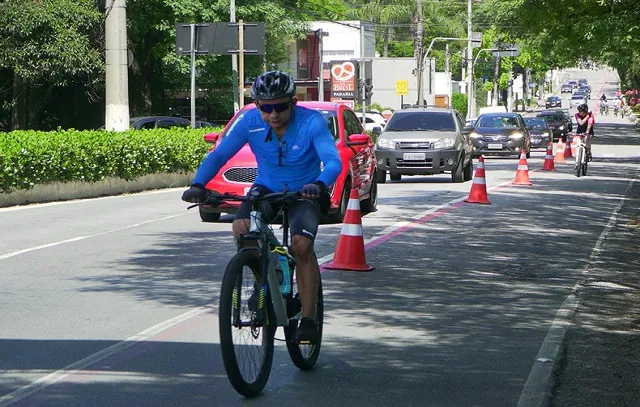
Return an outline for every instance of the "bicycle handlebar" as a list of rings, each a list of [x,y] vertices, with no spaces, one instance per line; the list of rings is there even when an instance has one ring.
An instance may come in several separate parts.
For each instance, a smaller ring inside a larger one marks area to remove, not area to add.
[[[274,192],[262,195],[253,190],[252,195],[236,195],[228,193],[221,194],[212,192],[209,192],[206,199],[202,202],[188,207],[188,209],[202,205],[209,205],[213,207],[216,207],[220,205],[225,201],[251,202],[253,203],[262,201],[272,203],[289,203],[303,197],[301,191],[281,192]]]

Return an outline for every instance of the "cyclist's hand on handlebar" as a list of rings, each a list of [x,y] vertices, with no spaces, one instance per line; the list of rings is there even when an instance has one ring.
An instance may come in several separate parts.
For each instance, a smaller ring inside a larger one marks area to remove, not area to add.
[[[205,189],[203,185],[199,184],[193,184],[190,188],[183,193],[182,198],[183,201],[193,203],[202,203],[208,198],[209,192]]]
[[[304,198],[309,198],[316,199],[321,197],[327,190],[326,185],[321,181],[317,181],[311,184],[304,185],[301,191],[301,196]]]

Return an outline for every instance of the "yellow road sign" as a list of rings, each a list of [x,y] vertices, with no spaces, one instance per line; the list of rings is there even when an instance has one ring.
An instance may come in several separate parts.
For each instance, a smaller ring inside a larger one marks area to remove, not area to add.
[[[408,95],[408,81],[406,80],[397,80],[396,83],[396,94],[400,96],[404,96]]]

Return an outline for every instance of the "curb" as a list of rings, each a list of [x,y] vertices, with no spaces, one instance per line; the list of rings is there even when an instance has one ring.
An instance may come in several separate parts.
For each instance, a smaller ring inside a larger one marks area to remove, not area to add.
[[[35,186],[31,189],[14,191],[8,194],[0,193],[0,208],[5,207],[48,202],[91,198],[137,192],[148,190],[187,186],[191,183],[194,173],[163,173],[145,175],[130,181],[114,177],[110,177],[98,182],[57,182]]]

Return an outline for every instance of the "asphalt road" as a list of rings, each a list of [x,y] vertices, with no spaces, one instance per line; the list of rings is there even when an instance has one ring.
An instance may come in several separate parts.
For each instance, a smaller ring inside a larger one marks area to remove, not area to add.
[[[379,211],[362,219],[369,263],[377,268],[371,272],[323,271],[326,317],[323,347],[317,369],[301,373],[291,364],[284,344],[277,342],[273,371],[262,396],[248,401],[237,395],[228,382],[220,359],[217,326],[217,299],[223,268],[233,253],[229,216],[216,224],[205,224],[180,201],[181,189],[0,210],[0,406],[225,406],[229,405],[478,406],[534,405],[548,378],[541,371],[540,355],[554,347],[553,333],[595,252],[603,251],[610,224],[639,172],[640,134],[628,127],[626,119],[598,118],[599,132],[588,177],[575,178],[572,164],[557,164],[558,172],[541,172],[545,151],[534,152],[528,162],[532,187],[511,186],[519,161],[512,158],[488,158],[485,163],[489,205],[465,204],[472,183],[452,184],[448,173],[438,177],[415,177],[380,185]],[[324,261],[331,260],[341,225],[322,225],[316,250]],[[573,71],[568,74],[587,78],[594,89],[616,86],[611,72]]]

